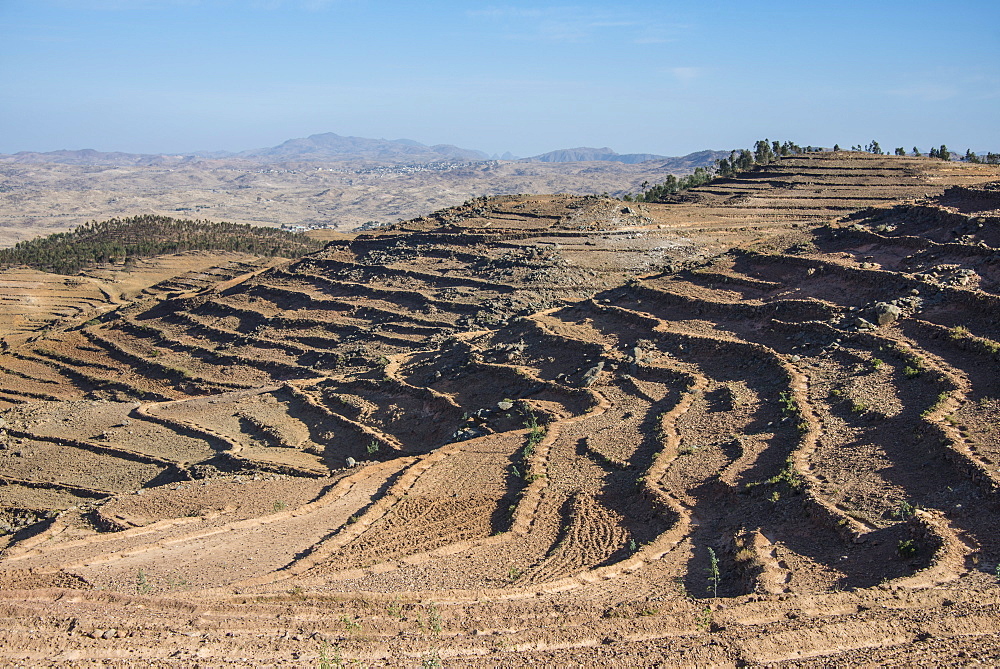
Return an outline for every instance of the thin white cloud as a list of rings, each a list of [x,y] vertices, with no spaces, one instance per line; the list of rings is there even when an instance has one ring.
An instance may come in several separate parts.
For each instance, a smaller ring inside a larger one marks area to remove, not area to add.
[[[526,8],[503,6],[492,6],[467,12],[466,16],[472,19],[494,21],[501,25],[508,39],[525,41],[584,42],[612,35],[616,39],[635,44],[661,43],[666,41],[667,27],[651,24],[644,18],[626,10],[616,9],[595,10],[573,6],[557,6]]]
[[[892,89],[888,91],[891,95],[906,97],[911,97],[930,102],[938,101],[942,101],[954,98],[959,95],[959,90],[952,86],[933,83],[925,83],[910,86]]]
[[[232,5],[248,7],[255,10],[273,11],[288,8],[303,9],[309,11],[321,11],[346,0],[49,0],[51,4],[64,9],[90,11],[113,11],[156,10],[181,7],[195,7],[203,5]]]
[[[517,8],[509,7],[489,7],[484,9],[474,10],[470,10],[466,12],[467,16],[474,17],[499,18],[535,18],[541,16],[551,10]]]
[[[50,3],[58,7],[72,10],[95,11],[118,11],[159,9],[173,7],[188,7],[200,5],[202,0],[54,0]]]
[[[700,77],[704,72],[703,68],[682,66],[668,68],[670,73],[674,78],[683,83],[689,83]]]

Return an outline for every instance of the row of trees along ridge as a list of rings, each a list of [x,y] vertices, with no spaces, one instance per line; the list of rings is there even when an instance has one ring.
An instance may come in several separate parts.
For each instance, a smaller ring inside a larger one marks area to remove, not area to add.
[[[123,219],[115,218],[101,222],[91,221],[71,231],[19,242],[14,247],[0,250],[0,265],[22,265],[62,274],[73,274],[86,267],[103,263],[128,262],[140,258],[197,250],[238,252],[261,256],[297,257],[320,248],[323,244],[303,234],[272,228],[203,220],[181,220],[159,215],[141,215]]]

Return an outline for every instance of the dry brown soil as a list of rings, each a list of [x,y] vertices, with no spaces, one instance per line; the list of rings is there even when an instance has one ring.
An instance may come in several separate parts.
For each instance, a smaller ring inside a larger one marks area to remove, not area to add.
[[[1000,375],[1000,174],[995,167],[850,153],[799,156],[658,206],[575,196],[510,196],[482,199],[381,231],[332,241],[323,251],[272,268],[242,257],[176,272],[178,260],[148,261],[146,278],[115,267],[70,278],[11,271],[0,282],[6,345],[0,360],[0,521],[0,661],[8,665],[277,666],[699,666],[958,665],[1000,662]],[[49,316],[18,315],[34,280]]]

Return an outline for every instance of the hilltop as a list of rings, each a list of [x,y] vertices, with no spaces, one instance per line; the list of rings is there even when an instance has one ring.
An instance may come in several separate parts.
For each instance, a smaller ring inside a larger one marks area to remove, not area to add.
[[[184,286],[162,282],[133,298],[91,296],[77,310],[10,338],[0,361],[0,396],[6,448],[0,450],[0,498],[9,530],[0,559],[0,599],[7,603],[2,658],[28,664],[58,655],[78,661],[223,661],[239,664],[448,662],[466,664],[909,664],[929,658],[944,663],[1000,654],[998,417],[1000,167],[918,158],[830,152],[795,156],[687,191],[670,203],[633,203],[599,196],[519,195],[479,198],[390,226],[333,240],[322,249],[280,264],[183,275]]]
[[[206,221],[179,220],[166,217],[146,215],[127,219],[113,219],[101,222],[93,221],[66,233],[60,233],[19,243],[10,249],[0,249],[0,265],[20,265],[62,274],[74,274],[83,268],[110,262],[134,263],[138,259],[190,251],[223,251],[269,257],[277,256],[294,257],[318,248],[320,243],[302,234],[275,229]]]

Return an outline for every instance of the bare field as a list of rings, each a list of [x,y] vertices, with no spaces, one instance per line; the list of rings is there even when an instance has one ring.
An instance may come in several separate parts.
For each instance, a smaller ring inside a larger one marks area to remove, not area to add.
[[[0,359],[2,552],[0,556],[1,657],[9,664],[360,665],[372,666],[965,664],[1000,657],[1000,463],[997,365],[1000,360],[1000,173],[995,167],[848,153],[799,156],[657,205],[566,195],[488,197],[374,232],[336,238],[323,251],[268,268],[227,257],[199,283],[168,284],[104,304],[96,321],[82,307],[24,338],[25,324],[3,321],[8,343]],[[101,278],[91,275],[61,299],[86,305]],[[47,291],[69,290],[50,274]]]

